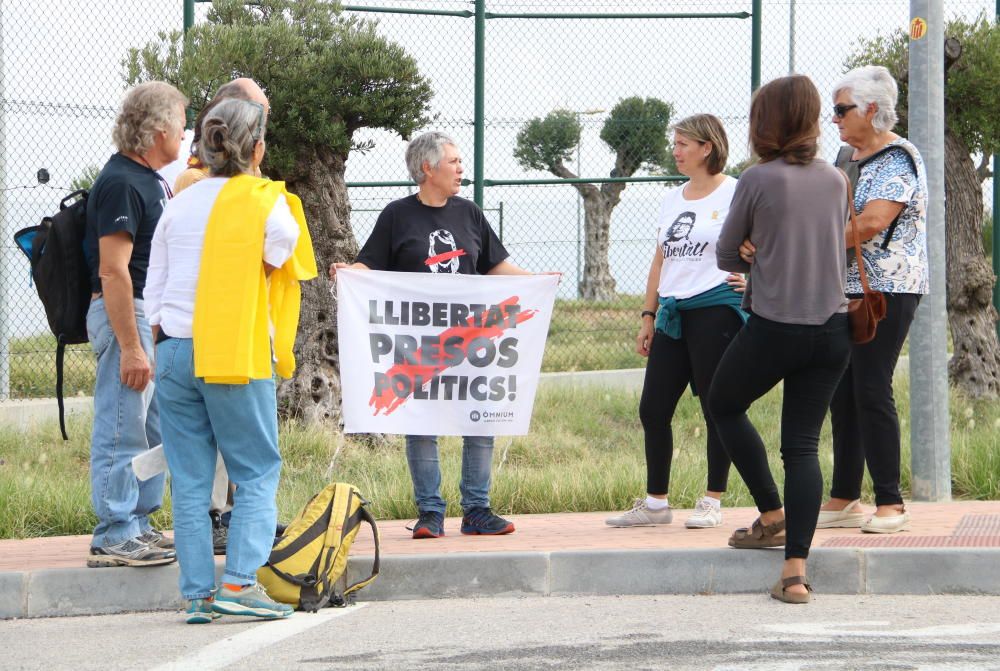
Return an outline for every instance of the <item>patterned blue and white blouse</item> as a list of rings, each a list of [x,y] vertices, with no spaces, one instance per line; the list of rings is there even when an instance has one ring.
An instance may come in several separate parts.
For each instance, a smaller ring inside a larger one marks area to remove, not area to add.
[[[854,193],[855,209],[860,216],[869,200],[882,200],[903,203],[904,207],[886,249],[881,248],[888,228],[862,244],[862,254],[869,283],[872,289],[887,293],[927,294],[929,290],[926,238],[926,212],[928,192],[924,164],[915,146],[902,137],[886,145],[899,147],[879,156],[862,166]],[[846,289],[848,294],[860,294],[862,290],[854,255],[850,252]],[[907,152],[913,157],[913,164],[907,156]],[[915,163],[917,174],[912,171]]]

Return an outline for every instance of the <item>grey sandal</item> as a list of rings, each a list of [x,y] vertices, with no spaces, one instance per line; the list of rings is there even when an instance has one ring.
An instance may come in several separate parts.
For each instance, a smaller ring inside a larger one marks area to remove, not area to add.
[[[787,578],[781,579],[773,586],[770,593],[771,597],[784,603],[799,604],[804,604],[809,602],[811,598],[812,587],[806,580],[805,576],[792,576]],[[804,585],[807,590],[805,594],[791,593],[786,591],[787,587],[800,584]]]
[[[729,539],[728,543],[730,547],[741,549],[752,549],[784,546],[786,541],[784,520],[767,525],[763,525],[758,517],[749,528],[739,528],[735,530]]]

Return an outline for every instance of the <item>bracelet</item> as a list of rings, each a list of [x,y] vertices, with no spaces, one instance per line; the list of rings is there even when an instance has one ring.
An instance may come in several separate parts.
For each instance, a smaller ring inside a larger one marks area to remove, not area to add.
[[[641,313],[641,317],[644,318],[647,316],[651,317],[655,319],[656,315],[657,314],[653,311],[647,310],[643,310]]]

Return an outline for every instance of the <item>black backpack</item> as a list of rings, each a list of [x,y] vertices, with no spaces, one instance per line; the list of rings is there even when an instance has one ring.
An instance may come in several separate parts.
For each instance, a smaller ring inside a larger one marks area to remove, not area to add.
[[[32,278],[44,308],[51,331],[57,340],[56,361],[56,389],[60,426],[64,440],[68,440],[65,426],[63,392],[63,373],[65,345],[88,343],[86,319],[91,297],[90,273],[85,258],[83,245],[86,226],[87,190],[77,190],[61,200],[58,213],[43,219],[41,224],[19,230],[14,235],[15,244],[29,257]]]

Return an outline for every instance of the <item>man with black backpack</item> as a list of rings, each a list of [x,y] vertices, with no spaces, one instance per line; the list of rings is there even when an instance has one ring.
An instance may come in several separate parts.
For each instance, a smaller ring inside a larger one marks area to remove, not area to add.
[[[127,91],[112,134],[118,150],[105,165],[89,193],[84,250],[90,272],[92,298],[87,317],[88,336],[97,358],[91,461],[92,502],[98,519],[87,563],[89,567],[158,565],[176,561],[172,543],[150,525],[149,516],[162,506],[164,475],[139,482],[131,467],[132,458],[160,443],[159,417],[152,385],[153,342],[150,326],[144,314],[142,300],[153,234],[170,190],[155,171],[177,159],[184,128],[186,99],[177,89],[163,82],[147,82]]]

